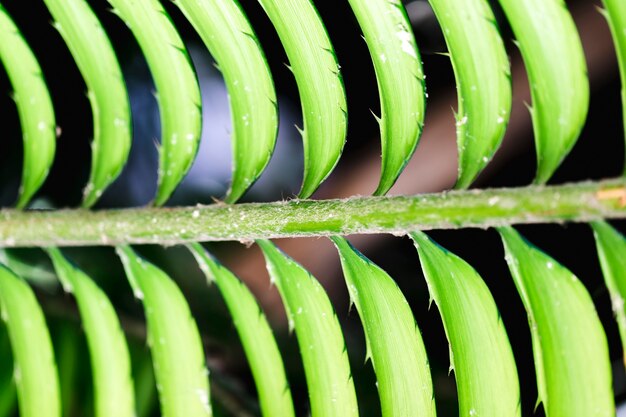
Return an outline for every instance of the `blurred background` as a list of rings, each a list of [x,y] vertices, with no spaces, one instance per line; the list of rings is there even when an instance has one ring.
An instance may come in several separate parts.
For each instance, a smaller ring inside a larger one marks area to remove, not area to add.
[[[39,59],[52,96],[61,133],[54,167],[33,204],[39,207],[77,207],[88,178],[93,125],[84,83],[42,1],[2,0],[3,5],[13,17]],[[347,1],[315,1],[340,61],[348,99],[349,129],[345,151],[335,171],[313,197],[320,199],[372,194],[377,184],[380,167],[379,130],[372,113],[380,114],[377,87],[368,51]],[[592,95],[589,118],[576,147],[551,180],[552,184],[618,176],[623,168],[624,147],[619,78],[608,27],[598,10],[599,0],[568,1],[586,51]],[[390,195],[435,192],[451,188],[456,176],[456,143],[453,110],[457,105],[454,78],[441,31],[427,1],[413,0],[405,3],[422,56],[429,95],[424,132],[416,153]],[[212,380],[212,392],[216,415],[259,416],[254,385],[234,328],[216,287],[208,287],[193,259],[181,248],[137,247],[143,255],[169,273],[186,295],[204,338]],[[105,192],[96,209],[149,205],[156,190],[159,117],[152,80],[143,56],[126,26],[111,12],[105,0],[89,0],[110,37],[125,74],[133,113],[134,140],[129,162],[119,179]],[[172,3],[164,2],[193,59],[201,86],[204,124],[200,150],[194,166],[169,203],[173,205],[209,204],[224,195],[230,179],[230,124],[227,94],[220,74],[194,30]],[[458,416],[454,374],[449,375],[448,345],[436,307],[428,310],[428,295],[415,248],[409,239],[381,235],[350,237],[353,244],[396,279],[413,309],[429,355],[439,416]],[[24,261],[32,266],[23,272],[33,281],[50,324],[61,375],[66,416],[92,416],[91,380],[88,354],[74,300],[62,292],[43,253],[37,250],[17,250],[0,254],[15,264]],[[527,318],[505,263],[499,237],[492,229],[430,232],[435,240],[470,263],[481,274],[494,295],[512,343],[520,377],[523,416],[533,415],[537,395]],[[295,125],[302,125],[297,89],[279,39],[260,5],[254,0],[241,1],[266,52],[279,96],[280,130],[276,151],[267,170],[242,201],[270,201],[295,197],[302,177],[302,144]],[[364,363],[365,347],[362,329],[356,311],[349,312],[348,297],[335,249],[327,239],[278,240],[279,246],[312,272],[328,291],[344,330],[362,416],[380,415],[372,365]],[[617,327],[613,320],[609,296],[603,282],[590,228],[582,224],[520,226],[526,237],[573,271],[588,288],[607,332],[614,369],[614,382],[618,403],[626,398],[626,382]],[[140,417],[159,415],[141,305],[133,297],[120,264],[110,248],[83,248],[64,251],[100,284],[117,308],[131,346]],[[530,183],[536,171],[531,119],[524,103],[531,103],[526,74],[510,30],[496,1],[492,3],[511,58],[514,99],[511,121],[503,145],[474,187],[524,186]],[[298,415],[308,415],[307,391],[294,334],[289,336],[282,304],[267,275],[259,249],[234,243],[207,244],[208,248],[250,286],[273,324],[285,361]],[[21,173],[21,131],[7,76],[0,70],[0,120],[4,129],[0,143],[0,207],[11,207],[15,201]],[[11,356],[5,333],[0,331],[0,355]],[[11,362],[1,361],[0,378],[10,376]],[[626,233],[626,222],[612,223]],[[544,415],[540,406],[535,415]]]

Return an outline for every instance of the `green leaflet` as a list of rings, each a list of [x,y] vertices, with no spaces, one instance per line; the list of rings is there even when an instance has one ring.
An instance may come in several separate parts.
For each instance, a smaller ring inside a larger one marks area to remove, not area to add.
[[[415,151],[423,125],[425,106],[424,77],[418,50],[408,18],[401,0],[350,0],[350,4],[362,30],[369,49],[377,77],[381,104],[381,116],[379,120],[382,146],[382,162],[381,177],[375,195],[383,195],[390,189]]]
[[[492,11],[487,0],[429,0],[442,28],[456,78],[458,97],[458,111],[456,115],[458,158],[458,176],[456,188],[467,188],[474,180],[491,159],[501,142],[509,119],[512,99],[509,61]]]
[[[0,59],[5,67],[14,92],[13,97],[17,105],[23,136],[23,165],[22,182],[16,207],[21,208],[26,206],[33,195],[45,180],[54,159],[56,144],[56,125],[53,105],[40,67],[32,51],[5,9],[0,4]]]
[[[410,307],[399,288],[389,275],[355,249],[343,237],[332,237],[340,256],[346,282],[351,298],[359,313],[365,332],[368,354],[377,376],[378,388],[383,416],[436,416],[433,389],[428,360],[421,336]]]
[[[158,206],[164,204],[191,167],[197,153],[201,131],[201,99],[199,85],[185,46],[168,15],[158,0],[107,0],[114,8],[113,12],[119,16],[131,30],[143,52],[151,71],[156,88],[161,120],[161,139],[157,193],[153,203]]]
[[[451,369],[455,370],[461,416],[521,416],[519,382],[515,363],[511,347],[497,307],[489,290],[477,272],[468,264],[460,258],[439,246],[422,232],[412,232],[411,236],[419,253],[423,271],[432,298],[438,306],[450,345],[450,355]]]
[[[61,417],[61,409],[58,378],[52,345],[45,318],[32,290],[22,279],[0,264],[0,305],[2,313],[2,318],[7,327],[12,349],[14,362],[14,376],[17,389],[20,417]]]
[[[532,105],[531,109],[537,153],[537,171],[534,183],[546,183],[574,145],[585,121],[589,104],[589,88],[586,65],[581,43],[575,26],[564,0],[500,0],[501,5],[510,23],[517,40],[526,68],[531,89]]]
[[[135,415],[134,395],[128,349],[127,344],[114,308],[103,291],[84,273],[69,262],[57,248],[48,248],[47,252],[52,260],[60,280],[65,290],[73,294],[76,298],[89,349],[94,382],[95,406],[95,415],[101,417],[110,416],[131,417]]]
[[[299,198],[308,198],[328,176],[339,160],[345,140],[347,125],[347,107],[343,83],[334,50],[321,20],[311,0],[259,0],[273,24],[284,47],[299,90],[304,124],[304,128],[301,132],[304,146],[304,174],[303,183],[299,194]]]
[[[236,202],[257,179],[269,162],[275,145],[278,126],[277,101],[271,74],[262,49],[253,30],[237,0],[179,0],[174,3],[180,8],[199,34],[216,61],[223,74],[229,94],[233,131],[232,135],[233,151],[233,176],[230,189],[225,200],[230,203]]]
[[[293,403],[281,356],[272,332],[266,318],[249,289],[227,269],[205,251],[199,243],[194,243],[188,246],[208,280],[216,283],[232,316],[236,328],[248,359],[258,392],[260,407],[264,416],[271,417],[294,416]]]
[[[164,272],[141,258],[128,246],[119,246],[116,250],[124,266],[127,275],[136,297],[142,301],[145,312],[148,330],[148,341],[152,354],[162,413],[163,417],[183,417],[212,416],[211,410],[208,377],[202,343],[197,326],[192,316],[186,301],[179,288]]]
[[[507,261],[516,286],[527,312],[531,331],[539,396],[548,417],[566,416],[570,417],[615,416],[615,410],[612,389],[610,363],[606,338],[589,294],[580,281],[568,270],[553,259],[526,241],[511,227],[500,227],[499,231],[505,247]]]
[[[623,125],[626,133],[626,3],[622,0],[602,0],[605,8],[603,11],[608,21],[614,42],[619,66],[622,83],[621,93],[622,97]],[[626,162],[624,168],[624,174],[626,177]]]
[[[258,240],[257,242],[264,254],[268,271],[273,282],[277,285],[287,312],[291,329],[295,329],[304,366],[309,395],[312,417],[343,417],[358,416],[357,402],[344,339],[334,310],[323,288],[316,279],[301,266],[278,249],[274,244],[267,240]]]
[[[610,294],[613,310],[618,326],[623,348],[626,347],[626,313],[624,303],[626,296],[626,238],[604,221],[596,221],[591,224],[594,232],[597,247],[598,255],[602,269],[605,282]],[[624,362],[626,365],[626,353],[624,353]]]
[[[88,89],[87,95],[92,108],[94,131],[92,146],[92,164],[89,182],[84,190],[83,207],[90,207],[96,202],[106,187],[118,176],[126,162],[131,144],[131,120],[129,100],[119,64],[108,38],[96,16],[84,0],[44,0],[55,21],[54,25],[65,41],[84,79]]]

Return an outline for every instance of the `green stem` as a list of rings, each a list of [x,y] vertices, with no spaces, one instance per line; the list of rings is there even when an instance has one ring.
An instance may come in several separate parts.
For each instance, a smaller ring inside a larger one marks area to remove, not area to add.
[[[398,197],[362,197],[339,200],[300,200],[232,205],[221,204],[174,208],[142,208],[115,210],[89,211],[82,209],[50,211],[19,211],[10,209],[0,211],[0,247],[55,246],[84,246],[152,243],[170,245],[187,242],[236,240],[247,242],[256,239],[357,234],[389,233],[402,235],[412,230],[447,229],[470,227],[490,227],[514,224],[576,222],[586,222],[599,219],[626,218],[626,178],[595,182],[587,182],[562,185],[461,191]]]

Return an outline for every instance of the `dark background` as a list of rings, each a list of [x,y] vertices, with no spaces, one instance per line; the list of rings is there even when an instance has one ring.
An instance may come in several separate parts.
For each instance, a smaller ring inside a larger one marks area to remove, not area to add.
[[[59,34],[50,25],[51,19],[42,1],[6,0],[2,1],[38,57],[50,89],[61,131],[54,165],[34,204],[47,207],[77,207],[89,174],[92,122],[84,82]],[[366,169],[375,179],[380,150],[378,126],[370,111],[379,114],[378,93],[369,55],[347,1],[315,1],[334,45],[342,69],[348,99],[349,129],[345,150],[337,170],[321,188],[317,198],[340,197],[371,193],[375,185],[363,178]],[[624,146],[618,71],[606,27],[592,1],[569,2],[588,54],[592,92],[589,118],[576,147],[551,180],[551,184],[619,176],[623,167]],[[177,248],[142,247],[138,250],[169,273],[178,282],[189,301],[205,339],[213,380],[213,395],[217,414],[257,415],[254,388],[239,342],[216,288],[207,288],[191,257]],[[426,1],[416,0],[407,5],[423,60],[429,96],[425,134],[414,160],[444,161],[429,168],[407,169],[394,193],[415,193],[445,189],[455,163],[454,122],[450,108],[455,104],[454,79],[448,58],[437,53],[446,51],[442,35]],[[131,100],[135,136],[131,158],[121,178],[106,192],[96,209],[145,205],[153,198],[156,182],[157,156],[155,142],[159,136],[158,114],[149,72],[131,33],[103,1],[90,1],[111,39],[125,74]],[[523,415],[532,415],[537,395],[527,318],[504,261],[501,241],[493,229],[430,232],[435,240],[470,263],[481,274],[495,297],[513,346],[521,382]],[[204,142],[196,166],[171,200],[171,205],[210,203],[224,194],[231,169],[216,162],[230,159],[228,147],[228,114],[224,87],[197,35],[174,5],[164,3],[191,52],[199,74],[205,107]],[[396,279],[413,308],[429,354],[439,415],[458,415],[454,375],[448,375],[448,347],[436,307],[428,311],[428,295],[415,249],[409,239],[384,236],[353,238],[355,245]],[[243,200],[260,201],[292,197],[300,187],[302,150],[294,123],[301,126],[297,90],[275,31],[257,1],[247,0],[241,1],[265,49],[278,91],[281,114],[281,130],[277,153],[266,174]],[[590,228],[584,224],[522,226],[518,228],[525,236],[571,270],[584,282],[593,298],[607,333],[614,369],[615,390],[619,402],[626,394],[620,341],[601,274]],[[328,290],[344,329],[362,415],[379,415],[374,375],[369,364],[363,364],[365,350],[361,327],[356,312],[348,313],[348,300],[337,258],[327,241],[320,239],[282,240],[278,244],[315,274]],[[62,374],[68,415],[89,415],[91,406],[89,362],[73,300],[44,278],[36,289],[48,316]],[[257,249],[227,243],[210,245],[212,250],[250,285],[274,324],[289,374],[299,416],[307,414],[307,393],[294,337],[287,334],[282,306],[268,281]],[[150,392],[154,386],[146,360],[142,307],[133,298],[120,265],[110,248],[67,249],[67,254],[98,281],[114,302],[128,331],[138,384]],[[481,187],[520,186],[531,183],[535,168],[532,132],[523,102],[528,94],[526,84],[514,91],[514,116],[520,121],[509,130],[501,152],[475,185]],[[0,119],[3,130],[0,149],[0,206],[9,207],[15,202],[21,173],[21,130],[6,73],[0,71]],[[494,4],[500,27],[515,66],[519,56],[511,41],[512,35],[498,7]],[[31,260],[45,270],[49,268],[41,252],[21,250],[14,255]],[[158,403],[147,394],[144,415],[158,414]],[[429,133],[429,126],[440,126],[448,134],[439,136]],[[624,233],[625,222],[614,223]]]

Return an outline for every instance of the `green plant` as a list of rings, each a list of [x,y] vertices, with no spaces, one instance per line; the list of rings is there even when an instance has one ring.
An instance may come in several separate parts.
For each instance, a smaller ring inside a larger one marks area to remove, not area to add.
[[[341,235],[387,233],[410,236],[416,246],[431,299],[440,311],[450,350],[450,371],[455,370],[461,416],[522,416],[520,385],[511,343],[491,291],[471,265],[441,247],[420,230],[495,226],[501,236],[511,274],[529,319],[538,395],[547,416],[610,416],[616,413],[607,339],[588,290],[568,269],[524,239],[511,225],[529,223],[592,222],[601,264],[624,344],[626,239],[605,220],[626,218],[626,182],[624,178],[559,185],[465,191],[485,167],[500,144],[511,113],[510,66],[491,6],[486,0],[431,1],[442,27],[456,78],[459,104],[456,119],[459,161],[456,191],[412,196],[380,196],[235,204],[262,174],[273,152],[278,124],[277,97],[263,49],[241,7],[233,0],[178,0],[174,1],[215,57],[230,91],[233,132],[233,180],[223,204],[161,208],[190,168],[199,146],[201,119],[200,87],[186,48],[165,8],[158,0],[108,1],[139,43],[154,78],[162,126],[156,206],[117,210],[88,210],[122,171],[129,152],[131,123],[128,93],[113,47],[97,17],[85,0],[44,0],[85,81],[94,121],[90,180],[84,188],[83,209],[23,210],[44,180],[53,160],[55,120],[49,93],[34,54],[5,9],[0,5],[0,56],[9,76],[24,133],[24,171],[17,208],[0,210],[0,305],[5,326],[0,333],[0,358],[12,358],[13,366],[0,366],[0,417],[12,415],[17,397],[20,416],[55,417],[76,412],[69,403],[81,395],[94,401],[76,409],[100,416],[149,415],[155,385],[163,416],[211,416],[213,405],[232,402],[237,393],[216,384],[219,400],[212,401],[208,382],[224,376],[207,376],[206,344],[184,292],[165,271],[138,254],[129,244],[186,245],[208,281],[215,282],[235,323],[256,384],[260,411],[267,416],[291,416],[296,414],[283,359],[265,314],[248,288],[198,242],[236,241],[261,247],[270,277],[283,299],[290,330],[295,331],[308,390],[311,416],[358,416],[360,401],[340,321],[321,283],[268,239],[328,236],[337,248],[350,298],[362,321],[368,358],[373,364],[383,416],[435,416],[435,400],[427,350],[406,297],[389,275],[347,242]],[[582,46],[571,17],[561,0],[500,1],[517,38],[530,77],[537,160],[536,184],[545,184],[574,145],[584,123],[590,101]],[[346,95],[338,60],[322,20],[310,0],[260,0],[284,47],[300,93],[303,115],[304,175],[299,198],[309,198],[334,169],[343,151],[348,119]],[[380,94],[382,167],[375,195],[386,195],[413,154],[423,127],[425,99],[424,77],[417,44],[402,2],[350,0],[374,64]],[[146,317],[135,340],[148,341],[149,354],[134,340],[115,300],[119,294],[73,265],[59,247],[115,246],[129,284]],[[32,290],[57,279],[74,298],[87,341],[89,360],[76,359],[80,339],[63,320],[46,324],[46,296]],[[606,0],[606,10],[624,78],[626,2]],[[74,378],[76,363],[90,363],[93,387],[81,393]],[[17,250],[26,247],[44,248],[55,272]],[[230,414],[246,413],[229,406]]]

